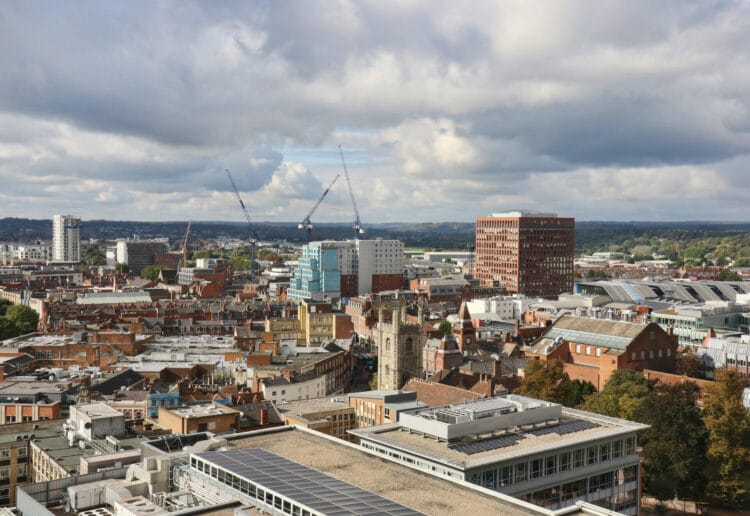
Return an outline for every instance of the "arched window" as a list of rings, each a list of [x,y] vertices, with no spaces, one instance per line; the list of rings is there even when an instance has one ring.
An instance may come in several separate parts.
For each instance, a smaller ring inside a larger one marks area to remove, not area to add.
[[[412,353],[416,351],[414,344],[413,346],[413,341],[411,338],[407,338],[405,342],[406,348],[407,351],[412,352]]]
[[[390,367],[391,366],[387,365],[385,367],[385,372],[386,376],[389,376],[390,374]]]
[[[385,350],[388,351],[392,350],[391,349],[391,342],[390,338],[386,338],[385,346]]]

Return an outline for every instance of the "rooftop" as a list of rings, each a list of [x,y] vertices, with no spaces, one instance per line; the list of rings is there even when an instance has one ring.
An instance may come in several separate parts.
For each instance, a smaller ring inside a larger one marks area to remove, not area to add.
[[[402,415],[402,422],[349,431],[355,436],[444,462],[458,468],[468,469],[494,463],[511,460],[531,454],[547,452],[552,449],[575,446],[590,440],[602,439],[645,429],[649,426],[637,423],[566,408],[562,408],[560,419],[556,422],[523,425],[498,432],[487,431],[477,436],[467,435],[456,441],[447,442],[412,431],[404,425],[409,414]]]
[[[384,497],[370,492],[347,482],[285,458],[263,449],[251,448],[231,451],[212,451],[193,454],[197,458],[275,492],[321,514],[351,514],[416,515],[420,513]]]
[[[292,427],[281,427],[272,431],[258,432],[242,438],[228,440],[229,449],[262,448],[282,457],[344,481],[369,492],[386,498],[420,512],[431,514],[501,514],[511,516],[533,513],[531,509],[526,510],[510,501],[505,501],[502,496],[492,496],[467,487],[419,472],[394,463],[386,462],[368,454],[347,443]]]
[[[211,403],[213,404],[193,405],[186,407],[181,407],[173,409],[168,409],[171,413],[187,419],[229,414],[237,414],[238,411],[225,405],[217,403]]]

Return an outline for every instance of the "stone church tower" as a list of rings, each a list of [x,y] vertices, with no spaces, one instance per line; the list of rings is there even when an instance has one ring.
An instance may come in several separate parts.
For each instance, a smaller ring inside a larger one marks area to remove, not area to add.
[[[425,340],[422,330],[423,315],[422,306],[419,306],[418,323],[408,323],[406,315],[406,301],[402,298],[398,298],[392,301],[382,301],[378,310],[378,390],[396,390],[403,386],[411,377],[422,377],[422,353]],[[390,314],[385,313],[389,310]]]

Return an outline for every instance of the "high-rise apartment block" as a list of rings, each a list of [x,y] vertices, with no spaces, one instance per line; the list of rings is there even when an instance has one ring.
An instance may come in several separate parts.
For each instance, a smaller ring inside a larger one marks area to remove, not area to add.
[[[134,274],[139,274],[143,268],[156,263],[156,256],[167,252],[169,248],[167,237],[162,239],[146,240],[118,240],[116,246],[116,259],[118,263],[126,263]]]
[[[53,261],[58,262],[77,262],[81,261],[80,244],[81,218],[71,215],[54,215],[53,222]]]
[[[509,293],[517,293],[534,297],[556,297],[561,293],[571,291],[573,287],[574,231],[574,218],[559,218],[553,213],[525,212],[516,211],[477,218],[476,227],[476,258],[474,275],[484,285],[496,285],[506,288]]]
[[[404,268],[404,243],[397,240],[370,240],[324,241],[312,242],[303,246],[301,257],[296,268],[287,293],[288,297],[295,300],[310,299],[316,301],[327,299],[349,298],[364,293],[398,289],[402,287]]]

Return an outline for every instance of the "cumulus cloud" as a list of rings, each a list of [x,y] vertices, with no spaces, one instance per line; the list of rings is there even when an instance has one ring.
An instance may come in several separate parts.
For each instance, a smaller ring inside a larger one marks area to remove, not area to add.
[[[358,202],[365,221],[414,220],[467,220],[500,209],[539,207],[586,219],[638,218],[743,218],[744,201],[732,186],[743,178],[750,156],[750,28],[748,3],[707,0],[703,2],[664,1],[476,2],[471,9],[450,0],[397,2],[311,0],[300,3],[228,2],[217,5],[199,2],[57,3],[11,3],[0,9],[0,216],[47,217],[58,211],[75,211],[86,218],[195,219],[239,219],[240,215],[224,169],[230,169],[256,220],[299,220],[341,167],[337,146],[344,145]],[[351,208],[342,179],[330,201],[320,207],[319,220],[349,220]]]

